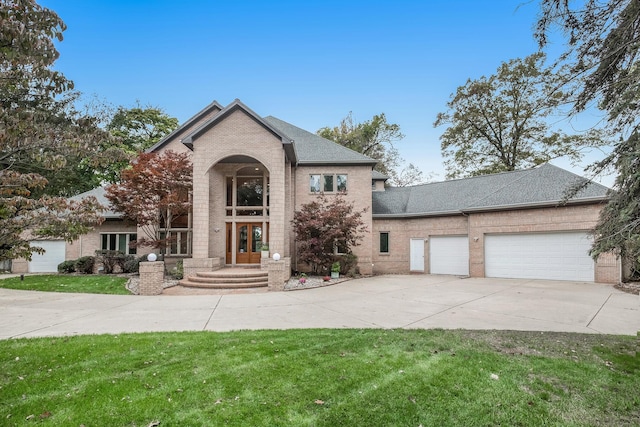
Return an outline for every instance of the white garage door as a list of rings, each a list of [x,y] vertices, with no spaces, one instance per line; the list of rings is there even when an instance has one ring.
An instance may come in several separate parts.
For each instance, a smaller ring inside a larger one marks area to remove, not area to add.
[[[588,254],[591,243],[587,234],[583,232],[563,232],[559,233],[544,233],[489,235],[485,236],[485,276],[490,277],[520,278],[560,280],[594,281],[594,263]]]
[[[32,241],[31,245],[43,248],[46,252],[43,254],[32,253],[32,260],[29,264],[29,272],[57,272],[57,266],[65,260],[65,241]]]
[[[432,236],[430,239],[429,249],[430,267],[430,273],[434,274],[469,275],[469,247],[468,236]]]

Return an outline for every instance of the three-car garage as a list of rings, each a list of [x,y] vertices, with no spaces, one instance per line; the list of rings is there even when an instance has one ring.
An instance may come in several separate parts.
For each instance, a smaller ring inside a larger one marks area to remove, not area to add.
[[[514,233],[488,234],[484,236],[484,265],[486,277],[582,281],[594,281],[594,273],[595,263],[589,255],[591,244],[588,233],[582,231],[535,233]],[[465,276],[469,275],[469,236],[431,236],[429,240],[429,273],[434,274],[443,274]]]

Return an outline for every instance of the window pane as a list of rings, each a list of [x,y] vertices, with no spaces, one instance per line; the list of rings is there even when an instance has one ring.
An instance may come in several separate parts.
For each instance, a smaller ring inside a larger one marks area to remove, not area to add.
[[[188,254],[188,246],[189,232],[180,232],[180,254]]]
[[[171,228],[188,228],[188,216],[189,215],[185,214],[172,218],[171,223]]]
[[[129,234],[129,245],[137,240],[137,235],[136,233],[133,233]],[[137,253],[137,251],[135,247],[133,247],[129,246],[128,253],[132,255],[136,255]]]
[[[118,234],[118,245],[117,250],[125,254],[127,253],[127,244],[126,240],[127,236],[126,234]]]
[[[380,252],[383,253],[388,253],[389,251],[389,233],[387,232],[381,232],[380,235]]]
[[[108,235],[106,234],[102,234],[101,239],[101,250],[107,250],[108,248]]]
[[[110,250],[116,250],[117,248],[116,244],[117,234],[110,234],[109,237],[109,241],[107,249]]]
[[[177,254],[178,241],[179,237],[179,233],[174,232],[170,232],[172,233],[169,233],[170,239],[170,254]]]
[[[336,176],[337,186],[337,191],[339,192],[343,192],[347,191],[347,175],[338,175]]]
[[[227,177],[226,182],[226,206],[232,206],[233,183],[233,178],[231,177]]]
[[[324,175],[324,182],[323,191],[326,192],[332,192],[334,191],[333,180],[333,175]]]
[[[263,181],[262,177],[257,178],[239,177],[238,180],[237,197],[236,206],[263,206]]]
[[[259,252],[262,244],[262,227],[260,226],[252,226],[252,252]]]
[[[248,227],[246,226],[242,226],[239,228],[238,239],[238,252],[241,253],[246,253],[248,244]]]
[[[320,175],[310,175],[310,192],[320,192]]]

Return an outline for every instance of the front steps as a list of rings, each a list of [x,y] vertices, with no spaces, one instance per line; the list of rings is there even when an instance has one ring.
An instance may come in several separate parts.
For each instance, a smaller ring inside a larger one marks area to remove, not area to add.
[[[259,269],[260,265],[255,267],[226,267],[218,270],[205,272],[199,272],[194,276],[190,276],[178,282],[180,286],[203,289],[242,289],[268,287],[268,271]]]

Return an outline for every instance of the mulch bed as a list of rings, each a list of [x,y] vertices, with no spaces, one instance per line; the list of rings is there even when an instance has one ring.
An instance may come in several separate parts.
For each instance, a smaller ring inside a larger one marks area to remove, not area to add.
[[[637,295],[640,295],[640,282],[628,282],[624,283],[624,282],[618,284],[614,286],[615,288],[625,292]]]

